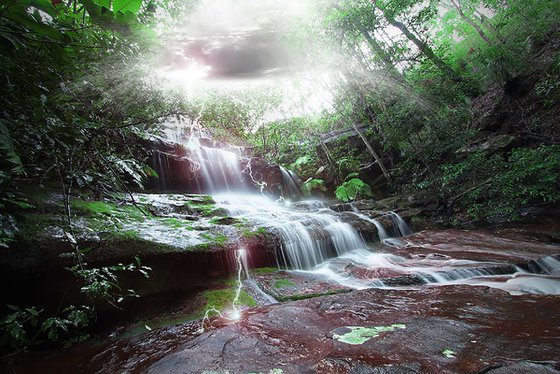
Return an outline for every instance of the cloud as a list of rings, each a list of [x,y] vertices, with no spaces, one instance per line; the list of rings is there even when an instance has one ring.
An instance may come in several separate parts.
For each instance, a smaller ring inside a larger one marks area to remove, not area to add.
[[[305,11],[302,1],[288,0],[205,0],[188,18],[182,26],[176,28],[173,41],[163,55],[162,64],[170,70],[193,70],[193,66],[207,72],[205,79],[248,79],[284,75],[293,67],[294,59],[286,45],[283,33],[289,23]]]

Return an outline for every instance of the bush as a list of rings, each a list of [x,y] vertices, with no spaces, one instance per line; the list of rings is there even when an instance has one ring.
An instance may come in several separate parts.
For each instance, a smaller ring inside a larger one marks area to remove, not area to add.
[[[346,181],[336,189],[335,194],[338,199],[344,202],[353,201],[362,195],[362,197],[371,196],[371,190],[370,186],[360,179],[352,175],[356,175],[351,173],[347,178],[351,178]]]
[[[529,206],[560,201],[559,183],[560,179],[560,146],[553,145],[536,148],[523,148],[515,149],[508,156],[496,155],[488,157],[482,152],[474,153],[464,160],[454,164],[441,165],[437,183],[430,183],[431,187],[438,185],[448,193],[445,197],[451,205],[456,201],[458,206],[465,209],[472,218],[481,219],[501,219],[514,220],[520,218],[521,209]]]

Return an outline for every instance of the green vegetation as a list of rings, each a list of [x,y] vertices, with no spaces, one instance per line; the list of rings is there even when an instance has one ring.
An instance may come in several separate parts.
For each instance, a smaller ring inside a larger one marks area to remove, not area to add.
[[[186,230],[206,230],[206,223],[225,226],[199,236],[207,241],[191,249],[204,251],[227,244],[230,224],[245,238],[268,235],[265,227],[251,229],[247,221],[230,219],[209,195],[190,195],[187,203],[176,197],[180,213],[205,217],[201,225],[177,218],[162,218],[147,197],[132,198],[167,170],[154,170],[154,146],[168,147],[162,139],[173,122],[185,131],[184,137],[206,134],[211,140],[236,145],[247,152],[247,159],[262,159],[294,170],[303,182],[303,194],[321,193],[348,203],[363,198],[400,195],[413,201],[432,200],[434,217],[445,223],[500,222],[520,219],[531,209],[560,203],[560,128],[557,117],[560,99],[560,2],[556,0],[376,0],[325,0],[306,2],[305,17],[290,17],[289,23],[275,29],[282,44],[270,56],[286,53],[293,66],[258,67],[260,72],[294,73],[268,85],[236,85],[250,63],[228,77],[229,68],[215,66],[229,60],[223,46],[210,45],[205,35],[186,44],[178,29],[200,23],[196,11],[202,1],[105,0],[19,0],[0,3],[0,255],[24,265],[51,255],[66,259],[87,304],[67,306],[64,298],[56,313],[44,312],[41,306],[8,307],[0,323],[4,346],[22,350],[33,344],[82,336],[86,321],[95,321],[96,307],[105,302],[119,307],[123,298],[136,296],[135,291],[120,289],[117,274],[148,271],[138,262],[108,265],[101,249],[108,240],[126,244],[130,254],[143,239],[133,225],[159,225],[184,235]],[[224,304],[231,295],[230,288],[205,295],[208,303]],[[189,162],[191,174],[201,168],[186,145],[176,156]],[[55,231],[63,247],[46,251],[45,230]],[[250,168],[253,178],[270,181],[275,194],[282,190],[273,176]],[[217,90],[202,77],[188,76],[200,67],[201,74],[227,82]],[[373,331],[359,331],[351,339],[369,338]],[[150,248],[161,252],[170,248],[163,243]],[[161,82],[179,80],[181,89]],[[290,287],[286,280],[277,280],[276,287]],[[258,53],[266,43],[250,43]],[[251,61],[260,63],[267,59],[257,55]],[[92,257],[106,266],[93,267]],[[57,193],[41,196],[41,190]]]
[[[262,267],[264,268],[259,268],[251,269],[251,272],[255,274],[266,274],[275,273],[279,271],[279,269],[278,268],[266,267]]]
[[[229,288],[225,289],[222,289],[206,291],[203,296],[206,301],[206,307],[203,308],[204,311],[212,307],[222,310],[226,309],[231,305],[235,298],[235,288]],[[257,305],[254,299],[250,296],[244,291],[242,291],[239,300],[240,304],[249,307],[256,307]]]
[[[205,239],[209,241],[211,243],[207,243],[211,246],[223,246],[228,242],[228,238],[226,235],[219,233],[214,233],[208,234],[203,232],[200,236]]]
[[[522,148],[513,150],[507,158],[499,154],[489,156],[482,152],[473,153],[460,162],[453,164],[442,164],[439,179],[429,181],[444,187],[450,206],[459,203],[468,208],[468,214],[474,218],[519,218],[519,208],[538,202],[550,203],[560,201],[560,193],[556,182],[560,179],[560,146],[543,146],[533,149]],[[422,188],[429,188],[428,184]]]
[[[268,231],[263,227],[259,227],[255,229],[252,229],[244,228],[241,234],[241,236],[245,238],[249,238],[268,235]]]
[[[304,182],[302,186],[302,192],[307,196],[311,195],[312,191],[318,190],[322,191],[326,191],[326,188],[324,184],[324,180],[320,179],[315,179],[311,178]]]
[[[88,201],[76,199],[72,199],[70,205],[72,210],[82,215],[95,217],[96,216],[104,216],[117,219],[129,221],[144,221],[146,218],[151,216],[144,208],[131,205],[126,205],[117,206],[116,204],[103,201]]]
[[[279,279],[275,281],[274,286],[276,288],[292,287],[295,286],[295,283],[288,279]]]
[[[370,328],[365,327],[349,326],[345,327],[351,330],[350,332],[342,335],[333,334],[333,338],[339,341],[347,344],[356,345],[360,345],[366,342],[372,338],[377,337],[383,332],[392,332],[396,329],[404,329],[407,327],[403,324],[395,324],[388,326],[378,326]]]
[[[338,199],[345,202],[353,201],[360,197],[367,197],[371,196],[371,190],[370,186],[360,179],[351,174],[347,178],[348,180],[343,183],[336,189],[335,194]]]

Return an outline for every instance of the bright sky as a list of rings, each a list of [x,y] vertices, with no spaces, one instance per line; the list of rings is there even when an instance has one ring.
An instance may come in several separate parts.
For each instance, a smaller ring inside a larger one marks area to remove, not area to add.
[[[159,62],[158,80],[164,85],[184,92],[191,99],[206,91],[234,92],[239,90],[260,88],[282,94],[286,98],[280,106],[266,115],[268,121],[305,114],[313,114],[329,107],[332,97],[323,83],[333,75],[322,60],[319,67],[309,65],[304,55],[305,48],[293,49],[294,40],[286,39],[293,36],[294,27],[299,27],[309,15],[311,1],[300,0],[203,0],[197,10],[167,36],[170,41]],[[307,35],[296,35],[296,43],[306,43]]]

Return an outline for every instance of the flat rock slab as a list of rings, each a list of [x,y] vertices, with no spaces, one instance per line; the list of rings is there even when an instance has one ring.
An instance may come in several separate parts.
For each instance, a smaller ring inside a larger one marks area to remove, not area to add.
[[[439,231],[425,230],[402,239],[405,245],[398,248],[385,247],[389,252],[404,256],[424,257],[437,255],[445,257],[450,256],[456,259],[464,259],[478,261],[506,262],[512,264],[523,264],[531,259],[535,260],[544,256],[559,254],[560,248],[559,244],[547,244],[518,235],[514,235],[509,232],[505,233],[480,230],[473,231],[465,230],[445,230]]]
[[[258,284],[263,291],[272,296],[277,300],[282,301],[304,299],[314,297],[351,291],[352,289],[341,285],[314,277],[307,276],[293,272],[282,271],[278,271],[256,274],[252,275],[253,280]]]
[[[240,321],[214,320],[211,328],[202,334],[172,334],[179,326],[158,330],[132,341],[115,343],[91,360],[85,360],[79,368],[80,372],[181,373],[444,373],[560,373],[560,297],[537,295],[512,296],[503,291],[484,287],[458,286],[443,286],[409,290],[392,290],[372,289],[272,305],[245,311]],[[42,372],[48,372],[48,366],[41,365]]]

